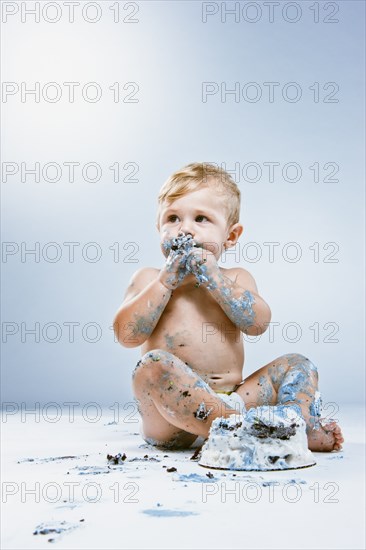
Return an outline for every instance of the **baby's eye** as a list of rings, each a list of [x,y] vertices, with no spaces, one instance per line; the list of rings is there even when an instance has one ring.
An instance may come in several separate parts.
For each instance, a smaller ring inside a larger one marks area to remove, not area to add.
[[[197,217],[196,215],[196,221],[203,221],[203,219],[207,220],[208,222],[208,218],[206,216],[202,215],[198,215]]]
[[[168,222],[170,222],[174,223],[178,218],[178,216],[174,215],[170,215],[168,218]]]

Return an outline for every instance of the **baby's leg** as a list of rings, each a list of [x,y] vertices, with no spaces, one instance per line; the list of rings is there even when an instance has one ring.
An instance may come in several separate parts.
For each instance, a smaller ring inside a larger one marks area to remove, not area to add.
[[[339,426],[334,422],[325,423],[320,417],[320,403],[317,392],[318,388],[318,375],[316,367],[305,357],[299,354],[288,354],[278,358],[249,376],[242,385],[238,388],[237,392],[243,399],[248,408],[263,405],[274,405],[278,404],[289,405],[298,405],[305,421],[309,449],[316,451],[328,451],[341,449],[341,444],[344,440]]]
[[[207,437],[212,422],[216,417],[233,415],[233,410],[221,400],[218,396],[195,372],[176,356],[160,349],[147,352],[138,363],[133,374],[133,389],[142,419],[142,427],[145,440],[154,445],[173,448],[190,446],[198,436]]]

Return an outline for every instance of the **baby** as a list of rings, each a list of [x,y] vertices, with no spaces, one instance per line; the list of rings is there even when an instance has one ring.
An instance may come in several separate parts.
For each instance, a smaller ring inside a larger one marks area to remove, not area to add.
[[[198,436],[207,437],[213,419],[222,416],[227,417],[236,412],[243,412],[251,407],[282,404],[297,408],[307,424],[308,448],[313,451],[340,450],[343,439],[340,427],[333,421],[326,422],[320,417],[321,401],[318,389],[318,373],[313,363],[303,355],[292,353],[278,357],[243,380],[244,350],[242,332],[253,337],[266,331],[271,318],[270,308],[259,293],[253,276],[242,267],[224,268],[217,264],[223,252],[235,246],[243,231],[243,226],[239,223],[240,191],[228,172],[207,163],[193,163],[173,174],[162,187],[158,199],[157,228],[160,234],[162,252],[166,259],[162,268],[141,268],[132,277],[123,302],[114,319],[114,330],[119,342],[126,347],[142,346],[142,356],[133,373],[133,389],[142,419],[142,435],[149,444],[167,448],[188,448]]]

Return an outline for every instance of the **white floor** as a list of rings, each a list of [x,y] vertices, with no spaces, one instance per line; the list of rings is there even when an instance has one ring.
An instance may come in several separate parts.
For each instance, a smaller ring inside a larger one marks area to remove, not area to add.
[[[2,549],[46,548],[53,544],[59,549],[184,549],[188,548],[217,549],[365,549],[365,494],[364,413],[361,408],[341,407],[338,417],[346,438],[343,451],[336,453],[314,453],[318,464],[310,468],[284,472],[238,473],[206,469],[190,459],[194,452],[162,452],[146,445],[139,435],[139,424],[132,422],[135,418],[128,417],[116,424],[109,409],[97,423],[88,422],[80,415],[73,420],[66,410],[57,423],[50,422],[51,413],[39,422],[29,416],[22,420],[21,415],[2,416]],[[109,464],[106,456],[125,453],[126,459],[119,465]],[[63,533],[33,534],[36,530],[62,528]]]

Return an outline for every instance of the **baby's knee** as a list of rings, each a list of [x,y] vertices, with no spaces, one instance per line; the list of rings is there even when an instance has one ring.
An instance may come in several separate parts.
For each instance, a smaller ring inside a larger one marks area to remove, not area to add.
[[[160,349],[154,349],[144,354],[141,359],[137,363],[132,375],[134,384],[141,382],[142,379],[146,380],[147,379],[152,382],[156,382],[166,370],[174,364],[175,356],[164,350]]]
[[[305,370],[314,375],[318,378],[318,370],[316,366],[309,359],[303,355],[298,353],[292,353],[284,355],[286,358],[290,367],[299,367]]]

